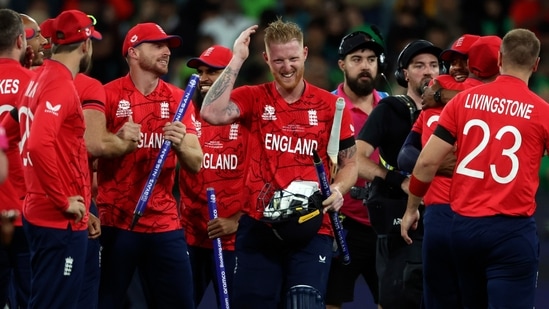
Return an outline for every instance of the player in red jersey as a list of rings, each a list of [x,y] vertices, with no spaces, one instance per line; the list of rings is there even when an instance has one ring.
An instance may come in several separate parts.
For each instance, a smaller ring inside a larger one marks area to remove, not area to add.
[[[278,19],[266,28],[264,58],[269,66],[275,81],[255,86],[245,86],[233,89],[236,77],[243,63],[249,55],[250,36],[256,31],[257,25],[243,31],[236,40],[231,61],[206,95],[200,112],[204,120],[213,124],[230,124],[237,120],[250,131],[247,155],[249,172],[243,189],[249,197],[240,220],[236,238],[236,249],[237,264],[234,275],[233,304],[236,308],[278,308],[282,298],[297,285],[309,286],[309,294],[319,293],[320,300],[324,298],[332,255],[333,235],[327,210],[339,210],[343,203],[343,196],[357,180],[354,135],[351,117],[348,110],[344,110],[341,127],[339,159],[339,170],[331,186],[332,195],[323,202],[324,210],[322,225],[318,231],[298,245],[293,246],[291,237],[279,237],[269,225],[263,222],[265,206],[269,201],[262,198],[266,183],[275,189],[287,189],[295,180],[318,181],[312,161],[312,151],[316,148],[321,158],[327,159],[327,146],[335,111],[336,96],[306,82],[303,78],[307,49],[303,44],[303,33],[296,24]],[[309,299],[309,295],[303,294],[296,297]]]
[[[32,52],[32,57],[30,58],[30,62],[27,62],[31,67],[40,66],[42,65],[45,58],[44,51],[44,47],[48,42],[46,38],[42,35],[40,26],[37,23],[33,18],[25,14],[20,14],[23,20],[27,42],[27,49],[31,50],[26,52]]]
[[[189,106],[182,122],[171,122],[183,94],[182,90],[159,78],[167,73],[171,48],[181,45],[181,37],[166,34],[161,27],[153,23],[141,23],[128,30],[123,45],[122,52],[129,66],[129,74],[105,85],[106,96],[105,109],[107,120],[107,130],[115,133],[130,117],[141,126],[142,139],[137,143],[137,150],[120,158],[98,159],[98,192],[97,201],[102,227],[101,243],[103,247],[102,256],[99,308],[121,308],[131,279],[137,268],[150,295],[151,306],[158,308],[194,308],[191,271],[184,234],[181,225],[177,203],[171,191],[174,185],[176,163],[179,159],[181,167],[195,173],[201,168],[202,152],[191,117],[194,113],[194,106]],[[129,230],[136,205],[165,138],[172,142],[172,151],[168,154],[145,211],[133,230]]]
[[[438,126],[420,154],[410,181],[408,207],[402,223],[402,235],[407,242],[412,243],[407,232],[417,226],[419,218],[417,207],[427,191],[440,163],[447,154],[453,150],[455,144],[457,160],[450,190],[450,205],[455,214],[450,227],[450,245],[457,271],[463,307],[472,308],[532,308],[534,304],[537,270],[539,262],[539,243],[533,214],[535,210],[535,194],[539,184],[538,171],[540,167],[540,159],[549,147],[549,124],[542,119],[549,111],[547,103],[527,88],[528,80],[539,64],[540,42],[531,31],[523,29],[513,29],[504,36],[498,56],[498,64],[501,74],[495,81],[460,92],[445,107],[440,117]]]
[[[440,168],[423,200],[426,207],[423,220],[424,230],[422,249],[424,278],[423,283],[423,305],[427,308],[462,308],[461,300],[459,296],[459,286],[450,245],[450,229],[454,213],[450,207],[450,195],[451,177],[455,164],[455,154],[449,153],[445,166]],[[479,79],[488,80],[493,80],[499,71],[497,63],[499,47],[502,40],[496,36],[487,36],[474,39],[469,45],[461,44],[460,52],[453,52],[450,57],[450,75],[440,75],[436,79],[442,88],[453,91],[461,91],[484,83]],[[443,106],[436,106],[423,110],[414,125],[399,155],[399,166],[405,170],[411,172],[420,150],[430,137],[437,125]],[[469,72],[467,61],[471,64],[474,69],[475,73]],[[464,36],[455,42],[468,43]],[[467,75],[466,80],[460,77]],[[459,74],[452,74],[459,70]]]
[[[1,10],[0,19],[4,21],[0,30],[0,64],[2,68],[0,72],[0,120],[3,124],[9,147],[4,151],[9,163],[8,179],[0,185],[0,212],[5,213],[9,220],[3,220],[2,227],[2,236],[0,248],[0,304],[5,304],[8,296],[8,284],[13,284],[15,295],[22,308],[26,308],[30,291],[30,269],[28,244],[24,234],[21,216],[23,201],[26,192],[21,161],[19,143],[20,139],[17,109],[21,97],[34,73],[21,65],[24,59],[26,48],[25,37],[20,37],[23,30],[21,15],[10,10]],[[10,298],[9,305],[15,305]]]
[[[85,124],[79,99],[73,83],[74,76],[90,63],[92,51],[91,38],[101,39],[101,35],[94,30],[92,21],[85,13],[75,10],[62,12],[53,22],[56,31],[52,38],[53,46],[52,60],[48,60],[26,88],[20,109],[20,123],[23,166],[27,192],[23,206],[24,226],[31,253],[31,265],[32,287],[29,305],[53,308],[71,308],[76,305],[84,273],[87,242],[87,209],[91,197],[87,154],[84,139]],[[52,294],[51,288],[59,293]]]
[[[219,294],[212,239],[221,237],[222,241],[223,256],[230,302],[235,262],[234,246],[237,226],[246,197],[242,189],[246,175],[245,155],[247,147],[247,129],[237,122],[224,126],[214,126],[202,120],[199,113],[203,99],[211,86],[231,60],[232,54],[231,50],[223,46],[215,45],[204,50],[200,57],[190,59],[187,63],[188,67],[196,69],[200,77],[199,86],[197,90],[194,102],[196,108],[194,116],[195,125],[204,155],[201,171],[195,175],[183,169],[179,175],[179,186],[181,195],[182,223],[189,248],[189,255],[193,274],[195,306],[199,305],[209,284],[213,282],[215,292]],[[206,190],[209,186],[215,189],[218,211],[218,218],[210,221],[207,204]]]
[[[363,203],[366,187],[366,180],[359,178],[349,194],[344,195],[344,202],[341,212],[344,216],[341,223],[346,231],[346,239],[351,257],[351,263],[345,266],[339,258],[332,261],[326,299],[327,308],[332,309],[341,308],[344,302],[353,302],[355,283],[358,277],[362,276],[367,283],[375,303],[379,302],[378,278],[376,272],[376,244],[377,236],[371,225],[367,209]],[[377,106],[378,102],[389,94],[374,89],[375,82],[383,72],[385,65],[384,42],[376,26],[366,26],[343,37],[338,51],[340,58],[338,65],[344,73],[344,81],[333,93],[345,99],[346,107],[351,113],[356,136],[366,121],[373,108]],[[374,162],[378,162],[379,154],[376,149],[370,157]]]

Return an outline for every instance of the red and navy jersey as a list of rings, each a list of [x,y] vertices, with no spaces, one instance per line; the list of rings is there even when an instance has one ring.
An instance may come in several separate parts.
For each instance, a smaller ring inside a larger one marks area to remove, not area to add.
[[[118,158],[100,158],[98,162],[98,189],[97,204],[102,225],[117,227],[123,229],[129,229],[133,216],[133,212],[155,163],[163,143],[163,128],[167,122],[171,123],[184,92],[180,89],[161,80],[154,91],[147,95],[143,95],[134,85],[129,74],[105,85],[106,97],[105,108],[108,132],[117,132],[131,114],[134,122],[141,124],[142,141],[139,142],[137,150]],[[144,213],[134,228],[135,232],[162,232],[175,230],[181,228],[178,207],[172,192],[174,181],[177,159],[174,151],[170,151],[167,156],[150,197]],[[186,128],[188,134],[197,134],[190,115],[194,114],[194,106],[190,103],[182,121]]]
[[[363,204],[363,200],[353,199],[348,192],[344,197],[344,203],[340,211],[344,215],[358,222],[366,225],[370,225],[370,222],[367,209]],[[350,111],[355,129],[355,138],[358,137],[359,132],[366,122],[369,116],[361,109],[353,104],[350,99],[343,90],[343,84],[339,84],[336,94],[340,97],[344,98],[345,102],[345,108]],[[387,93],[381,92],[374,90],[372,94],[373,96],[373,107],[376,107],[381,98],[387,96]],[[365,179],[359,178],[355,184],[356,187],[364,188],[367,182]],[[379,160],[379,152],[376,148],[370,157],[377,164]]]
[[[85,205],[89,205],[91,198],[91,187],[89,174],[87,153],[84,139],[85,125],[81,105],[73,83],[72,74],[65,65],[53,60],[48,60],[44,62],[43,68],[29,84],[25,92],[20,109],[20,123],[23,167],[27,192],[23,207],[23,214],[26,220],[35,225],[54,228],[66,229],[70,223],[72,230],[87,230],[87,214],[79,223],[74,223],[74,216],[66,213],[69,204],[68,197],[79,195],[84,198]]]
[[[179,175],[179,185],[181,198],[182,215],[181,219],[188,245],[209,248],[213,248],[213,244],[207,233],[207,224],[209,217],[206,189],[211,187],[215,190],[218,213],[218,217],[227,218],[233,216],[241,210],[248,199],[243,189],[246,172],[246,153],[248,130],[238,122],[223,126],[213,126],[202,120],[197,112],[193,117],[203,153],[203,159],[200,172],[196,174],[190,174],[182,168]],[[234,250],[235,233],[222,238],[222,245],[224,250]]]
[[[83,110],[89,109],[96,110],[100,112],[105,113],[105,105],[106,97],[104,88],[102,84],[97,80],[93,78],[82,73],[78,73],[75,78],[74,83],[78,94],[80,98]]]
[[[289,104],[282,98],[275,88],[275,82],[253,86],[245,86],[234,89],[231,95],[231,100],[237,104],[241,113],[241,124],[247,127],[250,132],[247,156],[249,170],[244,188],[251,200],[244,211],[256,219],[260,219],[268,200],[262,200],[260,193],[267,182],[274,189],[286,189],[292,181],[297,180],[319,181],[313,164],[312,151],[316,149],[324,164],[327,173],[329,178],[327,147],[335,112],[335,104],[337,96],[306,82],[304,92],[299,100],[293,103]],[[354,139],[354,129],[349,111],[344,109],[342,118],[340,140]],[[330,235],[332,234],[328,216],[326,213],[320,233]]]
[[[100,112],[105,113],[105,105],[106,97],[104,88],[102,84],[97,80],[93,78],[82,73],[78,73],[75,77],[74,82],[75,87],[81,102],[82,108],[84,110],[95,110]],[[89,158],[90,181],[93,182],[93,164],[94,160],[88,152]]]
[[[421,141],[423,146],[425,145],[437,126],[439,117],[444,107],[436,107],[423,110],[414,124],[411,130],[418,133],[421,135]],[[435,176],[429,189],[423,199],[425,205],[440,204],[450,204],[450,194],[451,178],[443,176]],[[445,74],[435,78],[444,89],[461,91],[484,83],[476,79],[468,78],[462,82],[458,82],[450,75]]]
[[[0,58],[0,66],[3,68],[0,71],[0,122],[3,122],[8,143],[8,148],[4,151],[9,162],[8,177],[0,186],[0,210],[5,210],[14,209],[22,211],[23,200],[26,193],[22,166],[19,145],[20,138],[19,125],[10,114],[14,108],[18,107],[22,95],[31,79],[35,75],[32,71],[25,68],[16,60],[5,58]],[[22,224],[20,215],[13,224],[19,226],[23,225]]]
[[[531,216],[535,210],[535,196],[539,183],[540,160],[545,150],[549,148],[549,123],[545,120],[549,112],[549,104],[528,89],[527,83],[515,77],[501,74],[494,82],[479,86],[460,92],[445,106],[438,123],[456,138],[456,149],[457,160],[450,193],[451,206],[454,211],[462,215],[474,217],[499,215],[520,216]]]

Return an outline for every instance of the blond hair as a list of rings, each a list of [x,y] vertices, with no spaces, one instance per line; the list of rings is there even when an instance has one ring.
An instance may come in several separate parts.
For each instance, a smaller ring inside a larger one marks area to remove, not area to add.
[[[264,39],[265,45],[269,45],[271,43],[287,43],[295,39],[303,45],[303,32],[297,24],[293,22],[284,22],[280,17],[275,21],[270,23],[265,30],[265,34]]]
[[[511,67],[526,69],[531,69],[535,64],[540,53],[540,41],[533,32],[527,29],[518,28],[509,31],[503,38],[500,50],[502,55],[502,63]]]

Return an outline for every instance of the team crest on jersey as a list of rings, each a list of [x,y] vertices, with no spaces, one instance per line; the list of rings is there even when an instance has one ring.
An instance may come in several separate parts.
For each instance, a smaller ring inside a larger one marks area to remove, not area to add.
[[[275,113],[275,109],[274,107],[270,105],[266,105],[264,108],[264,112],[262,116],[262,119],[265,120],[277,120],[276,114]]]
[[[314,126],[318,126],[318,122],[317,111],[312,109],[308,111],[308,113],[309,125]]]
[[[118,108],[116,112],[116,117],[128,117],[132,115],[131,105],[129,101],[123,99],[121,100],[120,100],[118,104]]]
[[[234,123],[230,125],[229,138],[229,140],[237,140],[238,137],[239,123]]]
[[[197,120],[194,114],[192,114],[191,117],[191,121],[195,127],[197,133],[197,137],[200,138],[202,133],[202,132],[201,128],[202,124],[201,122]]]
[[[169,104],[167,101],[164,101],[160,103],[160,117],[163,119],[167,119],[170,117]]]

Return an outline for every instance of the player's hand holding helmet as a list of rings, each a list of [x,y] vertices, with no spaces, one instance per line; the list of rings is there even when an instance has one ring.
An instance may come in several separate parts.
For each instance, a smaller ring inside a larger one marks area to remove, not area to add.
[[[319,231],[323,218],[322,205],[323,197],[319,190],[318,183],[311,181],[294,181],[285,189],[274,191],[270,199],[269,203],[265,205],[263,212],[263,221],[271,225],[274,233],[281,240],[290,245],[301,245],[306,243]]]

